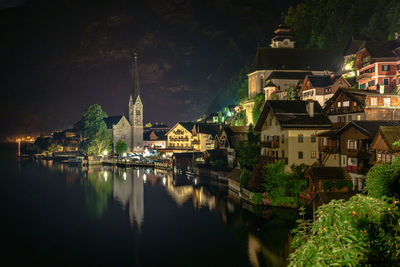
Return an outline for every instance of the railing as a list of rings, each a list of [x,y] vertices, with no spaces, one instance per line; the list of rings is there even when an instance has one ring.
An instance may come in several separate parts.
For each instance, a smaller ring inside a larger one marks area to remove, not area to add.
[[[356,157],[364,159],[369,159],[370,157],[368,150],[364,149],[365,148],[357,149],[350,149],[348,148],[346,152],[347,156],[352,157]]]
[[[191,143],[194,144],[198,144],[201,142],[198,140],[192,140]]]
[[[278,140],[274,140],[272,141],[262,141],[261,144],[263,147],[272,148],[279,148],[280,146],[280,144]]]
[[[183,150],[193,150],[193,146],[169,146],[165,149]]]
[[[369,169],[370,168],[363,168],[356,166],[348,166],[350,165],[346,166],[346,170],[349,172],[360,174],[366,175],[368,173]]]
[[[261,160],[267,163],[267,164],[277,162],[275,161],[282,160],[287,166],[288,162],[288,158],[275,157],[269,156],[261,156]]]
[[[189,139],[187,137],[183,138],[178,138],[170,137],[169,140],[172,141],[189,141]]]
[[[335,145],[331,145],[325,146],[321,145],[319,146],[319,150],[320,152],[333,153],[337,153],[338,151],[338,147]]]
[[[368,78],[370,78],[373,76],[369,73],[364,73],[360,75],[356,78],[357,81]]]

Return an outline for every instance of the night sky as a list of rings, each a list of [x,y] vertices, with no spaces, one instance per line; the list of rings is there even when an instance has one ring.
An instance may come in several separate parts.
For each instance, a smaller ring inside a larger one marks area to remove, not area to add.
[[[274,30],[281,21],[282,12],[286,12],[289,5],[296,5],[296,0],[274,1],[184,1],[152,0],[146,1],[76,1],[56,0],[46,1],[0,0],[0,23],[1,41],[0,46],[1,70],[0,83],[2,95],[0,106],[1,137],[19,134],[44,133],[68,128],[80,119],[86,107],[95,103],[100,104],[109,116],[127,113],[129,96],[132,90],[132,82],[130,70],[133,50],[139,52],[139,75],[145,122],[162,122],[172,125],[178,121],[196,119],[204,112],[217,91],[224,87],[229,79],[245,65],[252,62],[259,42],[264,46],[271,39]]]

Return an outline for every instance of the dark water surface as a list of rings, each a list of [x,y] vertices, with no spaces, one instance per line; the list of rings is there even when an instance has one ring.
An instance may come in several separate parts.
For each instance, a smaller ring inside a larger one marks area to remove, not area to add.
[[[174,178],[171,174],[151,169],[129,169],[100,167],[85,169],[72,167],[47,161],[16,160],[14,151],[1,147],[0,164],[1,252],[1,265],[95,265],[166,266],[284,266],[288,255],[290,238],[289,231],[295,226],[296,210],[267,209],[250,212],[246,208],[228,197],[227,186],[205,178],[189,179],[184,176]]]

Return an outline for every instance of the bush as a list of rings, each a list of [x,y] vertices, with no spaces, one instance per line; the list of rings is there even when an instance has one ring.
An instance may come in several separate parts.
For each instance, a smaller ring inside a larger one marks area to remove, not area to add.
[[[383,196],[400,198],[400,157],[397,157],[391,165],[387,164],[378,164],[372,167],[368,173],[366,179],[366,185],[365,190],[368,194],[370,196],[379,198]]]
[[[353,196],[349,201],[337,200],[333,200],[328,204],[322,206],[317,210],[316,219],[312,224],[304,220],[300,220],[299,226],[293,231],[295,234],[292,245],[295,250],[290,256],[290,262],[289,266],[380,266],[384,265],[391,266],[399,266],[400,262],[400,229],[398,224],[400,220],[399,202],[393,201],[388,202],[384,200],[361,195]]]
[[[124,153],[128,151],[128,146],[126,142],[124,140],[120,139],[119,139],[116,144],[115,146],[115,150],[118,155],[122,155]]]
[[[251,175],[251,174],[248,170],[244,169],[241,174],[240,179],[240,188],[247,188],[249,179],[250,179]]]

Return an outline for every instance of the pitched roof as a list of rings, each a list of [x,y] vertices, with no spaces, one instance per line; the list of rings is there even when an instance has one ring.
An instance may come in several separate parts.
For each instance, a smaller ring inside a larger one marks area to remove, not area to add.
[[[281,79],[300,80],[304,80],[307,75],[312,75],[312,72],[308,71],[296,71],[298,72],[292,71],[272,71],[269,76],[266,77],[266,80],[277,79]]]
[[[307,101],[297,100],[268,100],[264,105],[260,116],[255,127],[255,131],[261,131],[263,125],[267,117],[270,110],[272,110],[279,123],[282,128],[331,128],[331,123],[328,117],[324,114],[320,105],[317,101],[314,101],[314,116],[310,117],[307,111]]]
[[[122,119],[123,115],[116,115],[118,116],[114,116],[108,117],[103,119],[106,124],[108,129],[112,129],[113,125],[114,125],[118,124],[121,119]]]
[[[259,47],[257,51],[253,65],[253,71],[260,70],[309,70],[307,71],[316,70],[326,70],[335,71],[340,69],[342,58],[333,54],[331,51],[321,49],[299,48],[277,48]]]
[[[148,130],[143,133],[143,140],[153,140],[150,137],[150,136],[153,132],[157,137],[156,141],[157,140],[167,140],[166,132],[167,134],[168,130],[167,130]]]
[[[307,77],[313,88],[314,87],[325,87],[333,85],[341,76],[335,75],[333,77],[330,75],[309,75]]]
[[[364,41],[365,40],[357,40],[351,39],[344,50],[343,55],[345,56],[352,55],[356,54],[360,47]]]
[[[192,131],[195,124],[194,122],[179,122],[180,125],[190,132]]]
[[[200,133],[206,134],[210,134],[213,138],[218,135],[220,131],[220,127],[218,124],[204,123],[198,123],[198,129]]]
[[[322,180],[332,180],[347,179],[348,177],[344,168],[336,167],[311,167],[307,170],[306,174],[307,176],[309,175],[313,177],[314,178]]]
[[[338,130],[337,135],[340,135],[345,131],[351,127],[355,127],[361,131],[363,133],[371,138],[374,138],[378,132],[380,126],[400,126],[400,121],[398,120],[361,120],[359,121],[352,121],[345,125],[345,126]]]
[[[382,135],[382,136],[389,148],[393,150],[398,151],[400,150],[400,146],[394,146],[393,143],[399,140],[400,140],[400,126],[380,126],[379,132],[380,131]]]
[[[393,52],[393,50],[400,46],[400,42],[397,40],[388,40],[384,41],[364,41],[358,50],[362,50],[364,48],[368,51],[371,57],[375,58],[396,57],[396,56]]]

